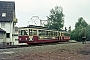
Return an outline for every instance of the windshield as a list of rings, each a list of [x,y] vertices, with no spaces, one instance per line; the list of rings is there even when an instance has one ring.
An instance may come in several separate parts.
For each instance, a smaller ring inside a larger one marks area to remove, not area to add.
[[[21,30],[20,32],[19,30],[19,35],[28,35],[27,32],[27,30]]]

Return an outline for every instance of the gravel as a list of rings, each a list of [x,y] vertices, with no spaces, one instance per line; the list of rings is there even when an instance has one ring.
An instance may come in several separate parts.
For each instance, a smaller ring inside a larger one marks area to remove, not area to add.
[[[90,45],[89,47],[90,43],[90,42],[87,42],[87,44],[83,44],[80,42],[77,43],[62,43],[64,44],[60,43],[56,43],[44,44],[34,45],[27,47],[23,46],[25,47],[16,48],[4,49],[0,49],[0,60],[86,60],[84,59],[89,60],[90,60],[89,56],[90,58]]]

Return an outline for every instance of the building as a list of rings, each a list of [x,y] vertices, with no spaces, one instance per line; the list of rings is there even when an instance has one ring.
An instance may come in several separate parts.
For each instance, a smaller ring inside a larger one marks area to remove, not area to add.
[[[4,30],[0,28],[0,46],[5,46],[5,42],[4,44],[6,37],[5,39],[6,35],[5,33],[7,32],[5,31]]]
[[[17,22],[17,19],[15,15],[15,2],[13,1],[0,1],[0,28],[1,32],[0,30],[0,36],[3,35],[3,38],[0,38],[0,43],[3,43],[3,45],[14,45],[14,42],[13,37],[15,33],[15,26]],[[3,41],[2,42],[2,40],[3,40]]]

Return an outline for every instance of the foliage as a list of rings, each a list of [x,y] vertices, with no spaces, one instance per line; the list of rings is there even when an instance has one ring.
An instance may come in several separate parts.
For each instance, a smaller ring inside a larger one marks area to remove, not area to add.
[[[56,6],[55,9],[51,9],[50,12],[50,14],[47,18],[48,20],[46,25],[45,26],[51,29],[61,30],[63,28],[64,24],[64,16],[63,11],[61,6],[59,7],[60,6]]]
[[[75,28],[72,32],[71,30],[71,39],[76,39],[74,40],[81,41],[82,40],[82,36],[84,33],[84,36],[87,36],[86,32],[86,28],[88,25],[86,21],[81,17],[77,20],[79,21],[77,23],[76,21]]]
[[[90,39],[90,26],[89,24],[86,28],[86,36],[88,39],[89,41]]]
[[[81,17],[78,19],[78,22],[76,22],[75,27],[76,30],[78,27],[84,28],[88,26],[88,25],[85,20]]]
[[[69,28],[68,32],[71,32],[71,26],[69,26]]]

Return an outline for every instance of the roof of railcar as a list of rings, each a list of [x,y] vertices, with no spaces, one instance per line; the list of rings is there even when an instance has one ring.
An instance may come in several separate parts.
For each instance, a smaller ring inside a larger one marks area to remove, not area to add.
[[[48,28],[46,27],[40,26],[30,25],[26,27],[18,27],[21,28],[34,28],[39,29]]]
[[[40,29],[50,30],[55,31],[59,31],[55,29],[49,29],[48,27],[38,26],[33,25],[29,25],[26,27],[19,27],[19,29],[27,28],[31,28]],[[64,30],[59,30],[62,32],[67,32]]]

